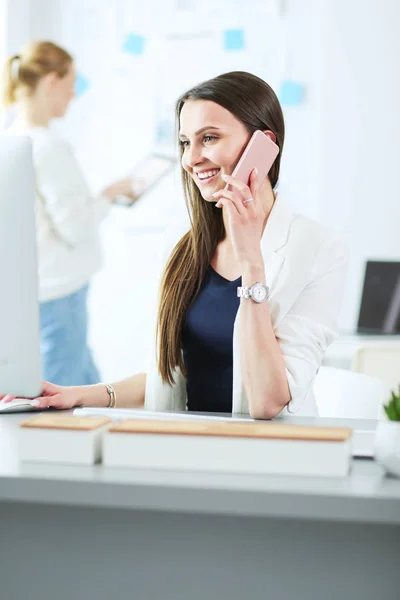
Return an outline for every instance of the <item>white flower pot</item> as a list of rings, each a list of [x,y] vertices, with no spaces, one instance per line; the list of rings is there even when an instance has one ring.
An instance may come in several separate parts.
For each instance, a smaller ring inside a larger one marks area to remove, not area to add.
[[[375,459],[385,470],[388,473],[395,476],[400,477],[400,422],[390,421],[380,421],[377,427],[375,439]]]

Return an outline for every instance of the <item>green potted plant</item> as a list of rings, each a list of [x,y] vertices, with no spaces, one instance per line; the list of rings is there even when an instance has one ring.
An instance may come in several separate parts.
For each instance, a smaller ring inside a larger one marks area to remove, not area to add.
[[[392,390],[389,402],[383,406],[387,419],[379,421],[376,433],[375,444],[375,458],[383,467],[387,473],[395,476],[400,477],[400,384],[397,393]]]

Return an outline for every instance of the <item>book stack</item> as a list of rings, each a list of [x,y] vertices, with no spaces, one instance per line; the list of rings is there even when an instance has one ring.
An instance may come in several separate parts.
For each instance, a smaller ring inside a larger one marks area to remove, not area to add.
[[[246,422],[196,422],[144,420],[129,419],[112,424],[103,437],[103,462],[106,466],[154,469],[162,469],[255,474],[276,474],[310,476],[347,476],[351,461],[351,429],[346,428],[305,426],[274,423]]]
[[[111,419],[104,417],[78,417],[70,415],[41,413],[40,415],[22,422],[19,431],[19,456],[22,461],[34,462],[58,463],[84,465],[92,465],[101,459],[102,438],[108,426],[112,423]]]

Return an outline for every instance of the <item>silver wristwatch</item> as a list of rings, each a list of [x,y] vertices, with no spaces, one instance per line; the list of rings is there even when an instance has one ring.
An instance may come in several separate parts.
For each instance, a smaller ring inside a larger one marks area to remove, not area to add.
[[[237,296],[240,298],[252,299],[255,303],[261,303],[266,300],[269,296],[269,289],[264,283],[256,282],[253,286],[249,287],[237,287]]]

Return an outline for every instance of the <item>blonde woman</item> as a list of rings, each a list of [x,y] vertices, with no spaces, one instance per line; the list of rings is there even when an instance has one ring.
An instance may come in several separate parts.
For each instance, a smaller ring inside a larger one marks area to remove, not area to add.
[[[87,340],[87,305],[88,283],[101,264],[98,234],[99,225],[114,198],[120,194],[132,196],[132,181],[128,179],[111,184],[99,197],[92,197],[69,144],[51,129],[53,119],[63,118],[74,95],[76,74],[73,58],[66,50],[51,42],[41,41],[27,44],[18,54],[8,58],[4,67],[2,83],[2,104],[14,107],[15,119],[6,135],[27,135],[32,139],[37,188],[36,204],[41,326],[41,349],[45,379],[61,385],[81,385],[97,383],[100,379]]]
[[[179,98],[176,106],[184,190],[191,222],[190,230],[166,247],[166,264],[161,283],[153,357],[147,371],[111,385],[66,388],[43,383],[43,396],[36,400],[38,406],[64,408],[76,406],[144,406],[151,410],[185,410],[246,413],[256,418],[271,419],[283,411],[304,415],[316,415],[317,409],[312,390],[314,380],[326,349],[335,337],[347,265],[347,249],[336,234],[318,223],[289,210],[275,191],[278,182],[284,138],[283,114],[276,95],[267,83],[250,73],[232,72],[199,84]],[[252,134],[259,129],[274,138],[281,151],[268,176],[261,182],[254,170],[247,185],[230,176]],[[242,289],[257,286],[259,292],[256,298]]]

